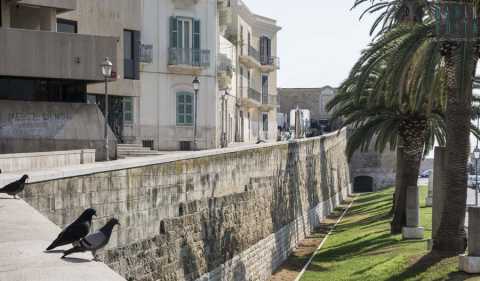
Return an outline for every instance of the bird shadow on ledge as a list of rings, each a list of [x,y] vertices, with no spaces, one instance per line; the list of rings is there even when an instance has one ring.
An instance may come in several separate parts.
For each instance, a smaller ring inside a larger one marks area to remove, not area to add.
[[[65,257],[65,258],[61,259],[67,262],[74,263],[85,263],[92,262],[92,260],[86,259],[78,258]]]
[[[63,255],[64,251],[65,250],[52,250],[48,251],[46,250],[42,252],[45,252],[43,253],[50,254],[57,254],[62,253]]]

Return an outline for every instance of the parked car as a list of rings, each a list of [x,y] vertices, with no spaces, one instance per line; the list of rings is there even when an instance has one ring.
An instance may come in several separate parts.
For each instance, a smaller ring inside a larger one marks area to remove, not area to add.
[[[429,170],[426,170],[420,173],[419,177],[422,178],[429,178],[430,175],[432,171],[432,169],[427,169]]]

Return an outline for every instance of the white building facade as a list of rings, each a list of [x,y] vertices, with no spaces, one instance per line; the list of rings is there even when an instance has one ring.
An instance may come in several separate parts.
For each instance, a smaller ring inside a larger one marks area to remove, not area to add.
[[[209,149],[223,147],[234,142],[250,142],[276,139],[276,59],[276,33],[279,29],[273,20],[254,15],[244,5],[241,1],[215,0],[144,0],[142,42],[144,50],[151,50],[151,60],[144,60],[141,66],[142,92],[140,106],[140,139],[153,148],[160,150],[172,150]],[[259,51],[247,57],[249,46],[246,42],[240,44],[240,26],[251,31],[250,49],[264,47],[264,58]],[[197,101],[192,82],[197,76],[200,83]],[[260,46],[262,36],[271,40],[267,42]],[[197,104],[197,120],[195,120],[195,100]]]

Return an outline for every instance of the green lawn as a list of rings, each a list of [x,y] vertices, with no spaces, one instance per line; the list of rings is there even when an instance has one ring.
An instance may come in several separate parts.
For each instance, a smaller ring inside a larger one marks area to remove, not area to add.
[[[367,194],[357,198],[354,204],[342,222],[338,225],[321,250],[316,256],[301,280],[308,281],[329,280],[327,281],[356,280],[364,281],[399,280],[480,280],[480,277],[472,276],[457,272],[458,268],[458,258],[442,259],[429,255],[426,249],[426,240],[431,237],[431,208],[424,207],[424,200],[427,188],[423,187],[421,191],[421,223],[425,228],[425,241],[402,241],[401,235],[392,236],[389,232],[389,223],[390,219],[387,215],[391,207],[391,200],[394,189],[390,189],[377,193]]]

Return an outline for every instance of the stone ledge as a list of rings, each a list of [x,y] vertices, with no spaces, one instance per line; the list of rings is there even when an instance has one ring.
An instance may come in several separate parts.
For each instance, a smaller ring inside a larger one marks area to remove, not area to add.
[[[90,253],[71,255],[72,259],[66,260],[60,259],[61,253],[57,252],[49,253],[44,253],[45,249],[61,230],[22,200],[13,200],[8,196],[0,194],[0,220],[2,224],[0,235],[0,280],[17,281],[64,281],[82,281],[91,280],[114,281],[126,281],[103,263],[91,261],[92,257]]]
[[[480,273],[480,257],[470,256],[464,254],[459,256],[459,270],[463,271],[470,274],[476,274]]]
[[[405,239],[420,240],[424,238],[424,227],[403,227],[402,230],[402,238]]]
[[[30,178],[29,183],[34,183],[66,178],[120,170],[138,168],[148,166],[168,163],[185,160],[224,155],[228,154],[284,145],[299,143],[303,143],[316,140],[327,140],[331,138],[336,139],[337,134],[346,133],[345,129],[339,132],[335,132],[322,136],[313,138],[290,141],[286,142],[268,143],[221,149],[217,149],[201,151],[155,156],[135,159],[135,158],[125,159],[107,162],[101,162],[60,168],[56,168],[41,170],[37,170],[29,173]],[[0,174],[0,187],[18,179],[22,174],[11,173],[7,174]]]

